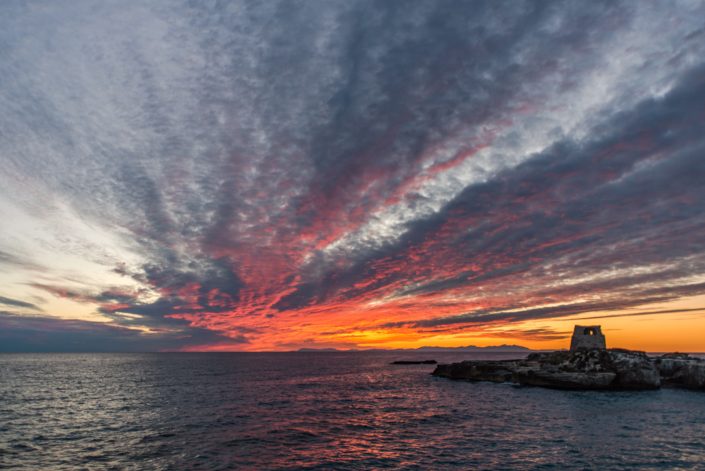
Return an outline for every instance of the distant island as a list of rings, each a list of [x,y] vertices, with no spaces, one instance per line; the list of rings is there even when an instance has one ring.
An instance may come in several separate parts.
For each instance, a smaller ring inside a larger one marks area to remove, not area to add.
[[[532,350],[523,346],[517,345],[501,344],[503,345],[491,346],[486,346],[484,347],[471,345],[458,347],[444,347],[428,346],[420,347],[414,350],[425,352],[443,352],[447,351],[456,352],[529,352]]]
[[[416,348],[406,349],[347,349],[325,348],[301,348],[295,351],[304,353],[321,352],[411,352],[415,351],[428,353],[431,352],[496,352],[528,352],[533,351],[526,347],[518,345],[513,345],[504,344],[495,346],[476,346],[472,345],[456,347],[424,346]]]
[[[295,351],[300,352],[306,353],[315,352],[338,352],[351,351],[355,351],[353,350],[341,350],[334,348],[301,348]]]

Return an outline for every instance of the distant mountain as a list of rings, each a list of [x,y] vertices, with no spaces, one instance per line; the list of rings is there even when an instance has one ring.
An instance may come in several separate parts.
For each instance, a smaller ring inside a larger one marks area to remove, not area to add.
[[[496,346],[486,346],[484,347],[471,345],[458,347],[446,347],[426,346],[417,348],[416,351],[429,352],[443,351],[466,352],[501,352],[530,351],[530,349],[526,347],[518,345],[511,345],[504,344]]]
[[[314,352],[333,352],[348,351],[352,351],[350,350],[339,350],[335,348],[301,348],[296,351],[299,352],[309,352],[307,353]]]
[[[512,345],[502,344],[504,345],[482,347],[473,345],[457,347],[424,346],[414,349],[356,349],[344,350],[333,348],[300,348],[296,352],[340,352],[363,351],[399,351],[440,352],[522,352],[531,351],[529,348],[518,345]]]

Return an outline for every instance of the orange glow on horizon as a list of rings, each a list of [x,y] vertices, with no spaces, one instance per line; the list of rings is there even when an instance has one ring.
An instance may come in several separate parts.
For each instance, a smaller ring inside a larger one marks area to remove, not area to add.
[[[286,321],[290,326],[264,336],[255,344],[228,342],[211,345],[192,346],[183,351],[288,351],[303,348],[370,349],[415,349],[423,346],[458,347],[473,345],[481,347],[505,344],[515,344],[538,350],[568,349],[573,324],[601,324],[610,348],[624,348],[654,352],[705,352],[701,335],[705,328],[705,295],[667,303],[653,304],[631,309],[611,312],[596,312],[561,318],[533,320],[529,321],[460,328],[449,332],[436,332],[406,327],[380,328],[378,312],[357,313],[358,327],[349,327],[350,313],[344,316],[325,311],[317,316],[306,315],[310,321],[296,328],[300,316],[294,316]],[[675,313],[647,314],[649,312],[670,310]],[[690,311],[677,312],[686,309]]]

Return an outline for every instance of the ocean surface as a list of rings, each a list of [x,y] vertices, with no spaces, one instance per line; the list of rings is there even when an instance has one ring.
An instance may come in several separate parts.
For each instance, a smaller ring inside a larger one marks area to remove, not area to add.
[[[705,393],[668,389],[645,392],[571,392],[486,383],[455,382],[430,376],[434,365],[390,366],[392,360],[433,358],[441,362],[469,359],[513,358],[518,354],[418,353],[381,352],[323,353],[105,354],[0,354],[0,468],[57,470],[80,469],[210,470],[215,469],[596,469],[705,469]]]

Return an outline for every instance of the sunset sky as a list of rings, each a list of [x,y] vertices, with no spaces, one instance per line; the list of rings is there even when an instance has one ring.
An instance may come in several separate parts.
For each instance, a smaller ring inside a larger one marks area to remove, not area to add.
[[[602,325],[609,346],[656,351],[705,351],[705,1],[322,1],[249,2],[9,1],[0,2],[0,351],[294,350],[300,348],[415,348],[423,345],[444,346],[518,344],[533,348],[566,348],[574,323]]]

